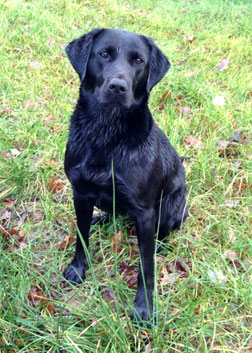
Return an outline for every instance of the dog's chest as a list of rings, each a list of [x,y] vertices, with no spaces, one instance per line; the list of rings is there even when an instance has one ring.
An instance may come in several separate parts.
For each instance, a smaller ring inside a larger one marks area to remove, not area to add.
[[[119,213],[129,213],[129,210],[134,210],[139,207],[136,201],[139,196],[139,186],[134,183],[134,173],[131,168],[131,173],[122,172],[121,168],[117,165],[109,164],[107,166],[89,165],[83,161],[81,163],[71,168],[68,174],[69,179],[75,191],[81,194],[84,200],[92,201],[96,206],[108,212],[113,212],[113,201],[116,200],[116,211]]]

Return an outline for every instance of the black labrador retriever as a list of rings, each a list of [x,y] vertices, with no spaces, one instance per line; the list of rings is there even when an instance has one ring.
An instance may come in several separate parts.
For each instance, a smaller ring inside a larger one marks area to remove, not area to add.
[[[179,227],[187,216],[185,174],[181,159],[164,134],[155,124],[147,104],[150,91],[162,78],[170,67],[169,61],[150,38],[127,31],[115,29],[95,29],[81,37],[70,42],[66,48],[67,54],[81,81],[79,99],[71,119],[69,137],[65,157],[65,172],[72,185],[78,227],[87,247],[89,243],[89,231],[92,220],[93,207],[95,206],[109,213],[113,213],[113,198],[115,198],[115,213],[130,215],[135,221],[141,260],[138,278],[138,286],[135,302],[135,311],[132,315],[134,320],[149,320],[153,311],[153,278],[154,266],[153,259],[155,234],[158,228],[158,240],[162,239],[172,230]],[[73,260],[64,273],[65,278],[72,283],[79,283],[84,279],[87,261],[81,238],[77,235],[76,252]]]

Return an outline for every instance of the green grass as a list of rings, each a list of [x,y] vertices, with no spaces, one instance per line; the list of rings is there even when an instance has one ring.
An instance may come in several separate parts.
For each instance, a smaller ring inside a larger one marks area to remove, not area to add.
[[[7,0],[0,3],[0,75],[1,89],[0,190],[1,223],[0,292],[0,352],[210,352],[248,352],[252,350],[252,211],[252,155],[251,18],[251,2],[238,0],[158,1],[121,1]],[[122,28],[152,36],[171,61],[171,69],[165,78],[153,89],[150,100],[150,107],[157,122],[181,155],[186,156],[186,165],[190,216],[181,230],[171,234],[166,251],[157,256],[157,278],[154,295],[157,325],[151,329],[138,329],[128,319],[136,290],[129,283],[131,276],[137,275],[138,261],[133,225],[125,218],[116,219],[116,227],[122,231],[121,251],[117,253],[112,252],[113,223],[95,228],[90,241],[90,265],[85,283],[77,287],[72,287],[63,281],[62,272],[74,253],[74,244],[65,250],[63,240],[70,235],[75,236],[74,223],[75,218],[70,187],[63,172],[64,149],[67,139],[69,119],[78,95],[78,78],[64,53],[64,47],[68,42],[93,28],[102,26]],[[238,144],[224,149],[218,145],[221,140],[228,141],[238,130]],[[192,135],[203,143],[199,149],[184,140]],[[215,106],[212,101],[217,95],[226,97],[225,106]],[[223,59],[229,59],[229,66],[221,72],[216,69]],[[191,107],[187,115],[179,114],[182,107]],[[161,96],[168,91],[167,97],[160,102]],[[185,38],[196,37],[191,43]],[[57,191],[52,191],[56,183]],[[187,78],[189,72],[195,73]]]

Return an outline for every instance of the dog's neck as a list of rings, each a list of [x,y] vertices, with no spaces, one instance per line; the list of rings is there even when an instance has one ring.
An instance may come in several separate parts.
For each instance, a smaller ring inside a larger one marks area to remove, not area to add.
[[[114,151],[120,149],[120,145],[125,145],[129,148],[133,149],[143,144],[146,140],[153,126],[153,120],[147,105],[148,95],[140,102],[133,104],[130,109],[126,109],[117,105],[107,105],[101,104],[91,95],[85,94],[82,90],[74,114],[72,115],[69,138],[71,142],[71,146],[76,149],[75,153],[84,153],[88,144],[88,150],[92,149],[97,158],[110,158]]]

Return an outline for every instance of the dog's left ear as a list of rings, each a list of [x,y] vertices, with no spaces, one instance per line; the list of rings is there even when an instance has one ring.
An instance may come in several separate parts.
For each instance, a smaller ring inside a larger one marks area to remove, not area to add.
[[[85,78],[87,66],[91,51],[94,38],[104,29],[95,29],[77,39],[75,39],[68,44],[65,49],[69,59],[72,65],[78,74],[82,82]]]
[[[151,49],[150,59],[149,66],[149,71],[146,88],[148,93],[149,93],[154,86],[161,80],[169,69],[170,67],[170,63],[168,59],[162,52],[154,43],[151,38],[147,38],[149,44]]]

